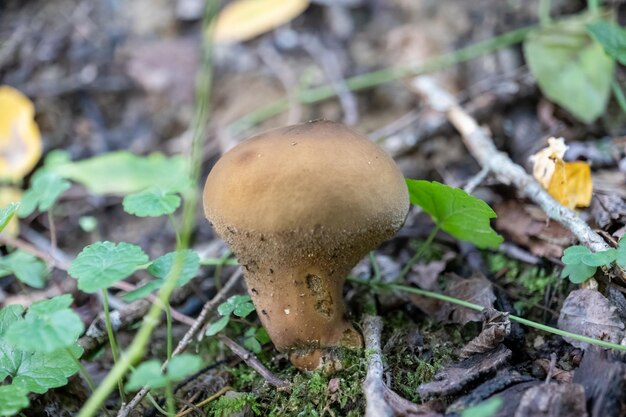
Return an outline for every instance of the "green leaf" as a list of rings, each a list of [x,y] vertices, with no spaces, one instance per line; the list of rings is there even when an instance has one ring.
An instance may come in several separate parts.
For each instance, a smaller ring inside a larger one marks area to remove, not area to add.
[[[68,272],[70,276],[78,280],[78,288],[85,292],[92,293],[105,288],[109,287],[118,281],[128,277],[136,270],[147,263],[149,259],[142,249],[138,246],[127,243],[122,243],[116,244],[106,241],[95,243],[84,248],[70,266]]]
[[[254,337],[249,337],[245,339],[243,343],[244,347],[256,354],[260,353],[262,349],[262,347],[258,340]]]
[[[45,169],[40,169],[34,175],[30,188],[24,194],[18,212],[18,216],[23,218],[28,216],[38,209],[40,212],[44,212],[51,208],[52,206],[63,192],[70,188],[70,183],[59,175]]]
[[[73,345],[84,330],[84,326],[79,316],[67,307],[72,301],[71,295],[65,295],[34,304],[23,319],[16,321],[9,326],[4,333],[5,340],[18,349],[30,352],[43,352],[50,353]]]
[[[125,294],[122,298],[126,301],[130,302],[147,296],[161,287],[165,279],[172,268],[176,257],[176,252],[170,252],[158,258],[149,265],[147,269],[149,273],[156,277],[158,280],[151,281],[136,289]],[[182,268],[177,283],[178,287],[183,286],[197,275],[199,268],[199,257],[196,251],[187,249],[182,252]]]
[[[7,331],[15,326],[19,327],[26,320],[22,317],[23,307],[16,305],[11,305],[0,310],[0,380],[11,377],[13,386],[20,387],[29,392],[44,393],[49,389],[62,386],[67,384],[67,378],[74,374],[78,371],[78,367],[65,348],[51,352],[30,352],[20,349],[11,343],[6,336]],[[70,349],[74,356],[79,359],[82,354],[82,349],[74,343]],[[32,315],[36,317],[37,313]]]
[[[616,264],[622,268],[626,268],[626,239],[622,238],[623,239],[620,239],[616,254]]]
[[[239,317],[243,317],[247,316],[250,312],[254,310],[254,306],[249,295],[235,295],[230,297],[223,303],[218,306],[218,313],[223,316],[229,315],[233,313]],[[251,306],[252,310],[249,310]]]
[[[188,249],[178,253],[182,256],[182,268],[177,282],[177,286],[181,286],[186,284],[197,275],[199,268],[200,260],[199,255],[195,251]],[[176,259],[177,252],[170,252],[156,259],[147,269],[150,274],[162,280],[166,278],[173,266]]]
[[[163,374],[159,361],[155,360],[150,360],[142,363],[133,371],[125,387],[126,391],[132,391],[137,390],[145,386],[155,389],[165,387],[168,382],[173,383],[181,380],[188,376],[198,372],[202,367],[202,360],[197,356],[189,354],[181,354],[171,358],[167,367],[167,372]]]
[[[419,206],[432,217],[435,223],[443,230],[458,239],[470,242],[480,248],[497,247],[504,239],[490,227],[490,219],[495,218],[496,214],[485,202],[468,194],[462,190],[439,183],[420,180],[406,179],[409,191],[411,203]]]
[[[584,16],[570,19],[563,19],[551,25],[537,29],[529,33],[524,44],[524,53],[530,69],[544,95],[572,113],[577,118],[586,123],[591,123],[604,113],[609,98],[614,69],[614,60],[605,54],[602,46],[588,35],[586,28],[588,17]]]
[[[232,313],[236,316],[242,318],[246,317],[255,310],[255,308],[254,304],[250,301],[243,303],[237,305]]]
[[[206,335],[209,336],[213,336],[223,330],[228,324],[230,319],[230,315],[226,315],[215,322],[210,324],[207,329],[206,331]]]
[[[176,194],[158,187],[153,187],[144,191],[128,195],[123,200],[123,208],[128,213],[140,217],[156,217],[174,213],[180,205],[181,201],[180,197]]]
[[[570,264],[566,265],[561,274],[561,278],[569,278],[570,281],[575,284],[580,284],[584,282],[595,274],[597,267],[588,266],[582,263],[577,264]]]
[[[22,251],[18,250],[11,254],[0,259],[0,276],[14,274],[17,279],[30,286],[36,288],[43,288],[48,274],[48,268],[44,262],[32,255]]]
[[[0,416],[12,416],[18,413],[20,410],[29,406],[28,392],[21,387],[14,385],[7,385],[3,386],[0,386]]]
[[[626,65],[626,30],[615,23],[604,20],[601,20],[587,26],[587,29],[593,38],[603,46],[605,52],[623,65]]]
[[[496,414],[497,411],[501,408],[502,404],[502,399],[498,397],[493,397],[489,399],[466,409],[461,413],[461,417],[490,417]]]
[[[610,265],[616,258],[617,253],[616,249],[611,248],[601,252],[590,253],[582,257],[582,263],[588,266],[597,267]]]
[[[138,156],[126,151],[118,151],[79,161],[62,163],[49,168],[63,177],[82,184],[91,192],[95,194],[105,194],[124,195],[139,192],[158,184],[165,189],[172,190],[180,190],[189,184],[189,179],[186,160],[182,156],[166,157],[161,154],[154,154],[147,156]]]
[[[17,211],[20,205],[19,203],[11,203],[0,210],[0,232],[2,232]]]
[[[271,339],[270,338],[265,328],[263,327],[259,327],[256,331],[255,337],[261,344],[269,343]]]
[[[188,354],[180,354],[172,357],[168,364],[166,376],[170,382],[176,382],[196,373],[202,369],[202,361],[199,356]]]
[[[580,245],[576,245],[568,247],[564,250],[563,255],[561,259],[563,263],[567,265],[572,264],[577,264],[582,263],[582,258],[587,255],[592,253],[587,247]]]
[[[167,379],[161,370],[161,365],[159,361],[154,359],[142,363],[134,370],[125,386],[126,392],[138,390],[144,386],[148,386],[151,388],[161,388],[166,386]]]

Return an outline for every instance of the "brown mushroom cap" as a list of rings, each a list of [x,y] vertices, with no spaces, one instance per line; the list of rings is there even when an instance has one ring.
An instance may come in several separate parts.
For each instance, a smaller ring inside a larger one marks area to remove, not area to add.
[[[316,349],[341,345],[355,347],[361,345],[360,337],[343,317],[345,312],[341,291],[346,275],[358,260],[391,236],[400,228],[408,212],[409,198],[403,176],[391,158],[372,142],[339,123],[327,121],[314,121],[267,132],[243,142],[225,154],[215,165],[206,181],[203,198],[205,214],[217,232],[229,245],[244,267],[247,284],[263,323],[278,349],[297,351],[299,357],[307,358],[302,352],[312,352],[305,361],[320,356]]]

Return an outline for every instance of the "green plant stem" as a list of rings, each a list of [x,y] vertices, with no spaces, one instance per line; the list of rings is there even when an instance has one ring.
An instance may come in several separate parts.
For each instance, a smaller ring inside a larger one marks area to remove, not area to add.
[[[626,346],[621,345],[569,332],[539,323],[514,315],[509,315],[510,320],[515,321],[526,326],[564,337],[587,343],[593,344],[602,347],[609,348],[621,351],[626,351]],[[464,307],[478,311],[484,310],[483,306],[443,294],[397,284],[382,284],[377,288],[387,288],[391,290],[402,291],[451,303]],[[368,283],[356,278],[348,278],[352,281],[367,285]]]
[[[146,395],[148,399],[155,408],[158,411],[162,414],[164,415],[168,415],[168,412],[160,406],[154,397],[148,392]]]
[[[422,258],[426,250],[432,243],[437,234],[440,230],[438,226],[435,226],[430,233],[427,238],[420,246],[414,255],[410,258],[400,272],[398,276],[395,280],[396,282],[402,280],[415,264],[418,261]]]
[[[600,0],[588,0],[587,2],[588,10],[592,13],[596,14],[599,12],[600,4]]]
[[[180,246],[180,234],[178,230],[176,222],[174,217],[173,214],[169,213],[168,216],[169,221],[175,233],[175,235],[177,246]]]
[[[501,35],[488,39],[431,59],[421,65],[413,67],[387,68],[351,77],[345,80],[347,88],[352,91],[356,91],[373,87],[410,76],[415,76],[443,69],[481,56],[518,43],[522,41],[530,31],[536,28],[536,26],[529,26],[510,31]],[[282,98],[266,105],[246,115],[232,123],[229,128],[232,134],[239,135],[258,124],[282,113],[288,108],[289,102],[288,98]],[[336,92],[332,85],[326,85],[303,90],[297,94],[298,101],[303,104],[313,104],[327,99],[336,96]]]
[[[103,304],[103,308],[104,310],[106,327],[114,365],[117,365],[118,361],[118,349],[114,332],[112,326],[110,316],[109,304],[108,295],[108,291],[105,287],[103,290],[102,288]],[[122,379],[120,378],[117,382],[118,388],[122,401],[125,401]]]
[[[549,25],[552,21],[550,14],[551,8],[551,0],[540,0],[539,3],[539,8],[538,13],[540,24],[543,26]]]
[[[173,392],[172,383],[168,380],[166,383],[165,387],[165,391],[167,411],[167,415],[171,417],[175,417],[176,411],[175,401]]]
[[[75,363],[79,369],[79,371],[83,377],[83,378],[90,389],[92,393],[93,392],[95,391],[95,386],[91,377],[86,369],[82,364],[80,361],[80,359],[76,357],[70,348],[68,347],[66,350],[68,354],[72,359]]]
[[[158,299],[162,303],[153,303],[135,337],[120,360],[107,375],[100,385],[80,411],[77,417],[92,417],[114,388],[117,381],[121,379],[133,364],[141,360],[154,330],[158,324],[162,305],[167,303],[175,287],[183,268],[184,256],[182,250],[188,248],[194,224],[198,200],[198,193],[195,186],[185,192],[182,219],[180,244],[177,245],[177,250],[173,265],[165,280],[158,294]],[[206,36],[202,45],[201,62],[197,86],[196,105],[196,111],[194,117],[192,142],[190,160],[190,177],[193,184],[198,184],[203,147],[205,138],[205,127],[208,115],[212,76],[212,45]],[[213,20],[219,2],[215,0],[209,0],[206,4],[205,13],[203,21],[203,34],[209,33],[209,26]]]
[[[626,96],[622,88],[616,78],[612,82],[612,87],[613,93],[618,104],[623,112],[626,113]]]
[[[167,336],[167,361],[171,360],[173,348],[172,347],[172,322],[171,307],[168,301],[164,307],[166,316]]]
[[[374,252],[373,251],[369,253],[370,264],[371,263],[373,271],[373,275],[372,280],[379,283],[382,277],[381,276],[380,267],[378,263]]]
[[[238,259],[232,258],[225,259],[221,258],[207,258],[205,259],[201,259],[199,263],[200,265],[205,266],[238,266],[239,264],[237,260]]]
[[[230,250],[227,250],[221,258],[220,257],[221,261],[217,265],[215,265],[214,277],[214,282],[215,286],[218,291],[220,290],[222,286],[221,277],[222,271],[225,264],[229,259],[231,252]]]

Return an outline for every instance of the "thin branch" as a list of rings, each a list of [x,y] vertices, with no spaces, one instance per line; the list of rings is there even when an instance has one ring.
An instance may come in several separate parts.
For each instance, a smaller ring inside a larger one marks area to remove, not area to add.
[[[275,386],[278,390],[287,391],[291,390],[291,384],[287,381],[282,380],[269,371],[254,355],[231,339],[224,335],[219,335],[219,340],[225,344],[234,353],[238,356],[249,366],[262,376],[270,385]]]
[[[583,220],[573,211],[561,205],[543,189],[539,183],[520,166],[515,163],[504,153],[498,150],[489,136],[457,103],[453,96],[438,85],[430,76],[418,76],[413,81],[413,86],[426,100],[433,109],[445,113],[450,121],[461,134],[466,147],[482,167],[486,168],[498,178],[502,183],[514,185],[522,194],[540,206],[550,218],[560,223],[572,232],[580,242],[594,251],[600,251],[610,248],[601,236],[592,230],[587,223]]]
[[[206,303],[191,327],[178,344],[172,355],[175,356],[181,353],[186,349],[202,327],[211,313],[229,296],[239,282],[241,275],[241,268],[238,268],[236,272],[231,276],[227,282],[213,298]],[[132,411],[143,399],[149,391],[148,387],[143,387],[133,398],[128,404],[123,406],[118,412],[117,417],[128,417]],[[162,368],[166,367],[168,361],[165,361]]]
[[[368,361],[368,368],[367,375],[362,385],[367,404],[366,409],[365,417],[391,417],[394,415],[392,409],[384,398],[386,386],[383,381],[383,365],[380,342],[383,324],[382,319],[378,316],[374,316],[366,315],[363,321],[363,331]]]

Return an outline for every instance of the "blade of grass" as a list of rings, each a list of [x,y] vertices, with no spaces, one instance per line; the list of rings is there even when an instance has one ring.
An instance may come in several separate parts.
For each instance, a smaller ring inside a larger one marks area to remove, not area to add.
[[[168,274],[159,292],[157,302],[153,303],[144,320],[141,327],[128,348],[121,357],[119,361],[107,375],[100,385],[80,411],[77,417],[92,417],[114,388],[118,380],[121,380],[133,364],[139,361],[144,355],[146,347],[154,330],[159,323],[159,317],[162,312],[162,306],[167,304],[183,268],[184,258],[183,250],[188,248],[190,239],[194,224],[198,200],[198,192],[195,186],[183,193],[184,201],[180,239],[177,245],[176,256],[171,270]],[[193,133],[190,160],[190,176],[193,185],[198,183],[206,123],[209,110],[209,101],[212,79],[212,45],[209,37],[205,37],[202,46],[202,62],[197,84],[196,107],[192,129]],[[206,3],[205,15],[203,21],[203,33],[210,33],[209,27],[213,22],[218,6],[218,0],[211,0]]]
[[[531,30],[537,26],[528,26],[516,29],[498,36],[470,45],[447,54],[432,58],[423,64],[415,67],[387,68],[359,75],[346,79],[346,85],[352,92],[373,87],[403,78],[441,70],[456,64],[461,63],[521,42]],[[262,122],[280,114],[288,109],[288,98],[282,98],[266,105],[242,117],[231,124],[229,129],[233,135],[239,135]],[[301,91],[296,95],[301,104],[313,104],[335,96],[336,92],[330,84]]]

